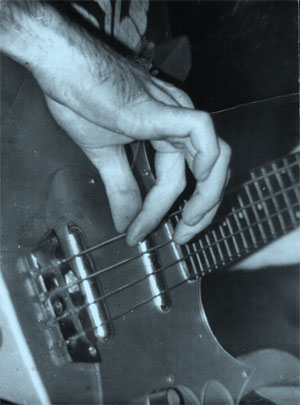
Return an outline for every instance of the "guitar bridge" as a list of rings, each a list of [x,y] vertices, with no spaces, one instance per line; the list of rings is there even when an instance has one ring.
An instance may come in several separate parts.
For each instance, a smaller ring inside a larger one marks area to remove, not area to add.
[[[99,277],[96,279],[95,271],[92,259],[87,253],[81,254],[86,248],[82,230],[74,224],[68,224],[62,246],[55,232],[51,231],[36,250],[32,251],[29,257],[31,274],[35,283],[38,292],[39,302],[48,318],[47,325],[50,329],[59,329],[65,343],[69,355],[73,361],[97,362],[101,360],[98,346],[99,342],[107,342],[113,335],[113,325],[103,295]],[[63,253],[67,252],[68,259]]]

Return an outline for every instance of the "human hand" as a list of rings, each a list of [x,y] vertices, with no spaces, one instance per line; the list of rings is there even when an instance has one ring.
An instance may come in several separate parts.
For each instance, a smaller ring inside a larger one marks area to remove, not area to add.
[[[18,47],[18,56],[33,73],[45,95],[50,111],[57,122],[83,150],[98,170],[104,182],[111,208],[113,218],[117,231],[122,232],[127,229],[127,240],[130,245],[134,245],[143,239],[150,231],[156,227],[185,187],[185,160],[197,180],[195,192],[184,208],[183,217],[175,230],[174,239],[177,243],[185,243],[210,223],[217,209],[227,177],[230,149],[227,144],[216,136],[212,122],[208,114],[194,110],[192,102],[186,94],[174,87],[144,73],[85,32],[62,20],[60,16],[55,15],[51,24],[44,24],[43,19],[36,19],[31,31],[31,44],[34,39],[39,38],[35,47],[28,46],[24,55],[22,56],[26,36],[22,36],[23,46]],[[150,140],[156,152],[155,160],[156,182],[142,203],[139,188],[132,174],[123,146],[134,140]]]
[[[114,83],[115,77],[110,78],[111,83],[104,83],[110,88],[110,97],[116,97],[112,102],[106,97],[101,95],[101,84],[92,86],[99,90],[98,108],[107,112],[105,118],[99,118],[96,113],[92,118],[82,102],[81,115],[68,107],[72,101],[62,104],[55,102],[53,98],[47,97],[49,107],[56,120],[79,145],[98,169],[105,185],[116,229],[121,233],[131,224],[127,233],[127,242],[132,245],[143,239],[152,229],[156,227],[185,187],[185,159],[197,180],[196,192],[184,208],[183,219],[177,226],[174,236],[175,242],[184,243],[210,223],[216,211],[226,180],[230,151],[227,145],[216,137],[212,122],[207,114],[194,110],[190,99],[181,91],[141,72],[122,60],[123,75],[129,74],[126,91],[120,91],[119,82]],[[156,151],[155,167],[157,179],[142,205],[139,189],[129,166],[123,145],[139,139],[150,139]],[[87,104],[90,100],[90,95],[86,92]]]

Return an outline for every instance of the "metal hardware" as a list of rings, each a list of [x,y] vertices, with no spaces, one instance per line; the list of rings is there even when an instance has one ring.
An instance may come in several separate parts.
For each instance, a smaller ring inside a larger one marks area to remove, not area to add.
[[[142,256],[142,260],[147,274],[152,274],[149,276],[149,280],[151,291],[153,296],[157,296],[154,300],[154,302],[158,307],[161,311],[166,312],[170,309],[171,305],[171,299],[169,294],[167,291],[167,287],[164,275],[162,272],[155,274],[155,271],[161,268],[161,266],[157,252],[155,252],[155,249],[148,252],[152,247],[156,246],[155,241],[153,236],[148,236],[147,239],[140,243],[138,247],[140,252],[145,252]]]
[[[46,326],[53,335],[53,341],[57,341],[56,336],[58,331],[62,337],[70,361],[99,362],[101,358],[98,349],[98,344],[109,340],[113,335],[113,327],[106,304],[103,300],[99,299],[103,295],[99,278],[91,277],[95,270],[93,265],[92,258],[88,255],[79,256],[66,263],[62,263],[63,257],[75,255],[86,248],[83,233],[75,224],[69,224],[66,230],[62,245],[54,231],[48,233],[38,248],[32,251],[28,257],[29,269],[36,291],[39,305],[47,319]],[[79,335],[76,339],[72,337]]]

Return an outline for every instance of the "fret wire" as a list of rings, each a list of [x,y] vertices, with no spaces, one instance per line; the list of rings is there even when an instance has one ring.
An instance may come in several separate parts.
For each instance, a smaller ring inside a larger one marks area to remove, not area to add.
[[[285,187],[283,183],[283,181],[279,173],[275,173],[275,176],[279,184],[281,189],[282,189],[282,195],[285,202],[288,207],[291,205],[291,204],[288,198],[287,197],[286,192],[284,188]],[[292,222],[293,223],[298,220],[289,212],[290,217]],[[279,219],[282,218],[283,229],[286,225],[284,219],[282,215],[280,215]],[[284,168],[285,173],[286,172],[286,168]]]
[[[233,207],[232,209],[233,217],[239,229],[242,229],[242,224],[241,226],[240,220],[237,213],[235,208]],[[241,237],[243,244],[247,250],[249,248],[248,244],[245,238],[244,232],[241,232]]]
[[[211,267],[210,266],[210,263],[207,256],[205,251],[205,247],[204,247],[202,239],[200,237],[199,242],[199,244],[205,260],[207,268]]]
[[[256,219],[256,221],[252,223],[247,224],[247,227],[242,227],[240,231],[235,232],[233,231],[231,226],[228,226],[231,235],[225,236],[224,232],[221,231],[222,235],[224,235],[224,241],[227,239],[231,238],[236,235],[248,229],[248,227],[252,227],[260,224],[267,220],[265,218],[263,219]],[[298,206],[298,202],[293,204],[292,205],[292,206],[288,208],[279,209],[278,212],[275,213],[269,216],[271,217],[269,218],[276,217],[280,214],[285,212],[290,209],[297,208]],[[225,220],[233,215],[230,212],[226,217],[221,220],[220,219],[220,223],[216,223],[211,225],[210,227],[215,226],[213,225],[220,226],[223,222],[227,223],[229,223]],[[253,206],[251,205],[247,205],[249,206],[245,206],[245,208],[248,208]],[[214,243],[213,243],[209,245],[214,247],[215,243]],[[236,212],[243,211],[241,210],[237,210]],[[203,245],[204,249],[208,248]],[[296,226],[298,225],[298,221],[295,225]],[[199,241],[201,240],[203,239],[199,239]]]
[[[246,190],[248,197],[250,201],[250,204],[246,204],[248,205],[244,206],[244,209],[250,208],[254,205],[256,205],[265,201],[272,199],[274,196],[278,196],[282,195],[283,192],[286,192],[295,188],[297,188],[298,185],[297,184],[284,188],[277,192],[267,197],[265,197],[262,199],[256,200],[254,201],[252,197],[253,196],[249,196],[247,191],[248,187],[247,183],[246,186],[243,188]],[[241,209],[236,210],[237,213],[244,211]],[[253,183],[252,184],[253,186]]]
[[[285,223],[283,218],[281,214],[279,212],[278,217],[279,221],[282,228],[283,230],[285,227]],[[277,211],[280,212],[280,207],[277,198],[276,199],[277,195],[276,193],[274,200],[275,206]],[[274,172],[276,173],[274,174],[278,184],[279,184],[280,188],[282,188],[282,185],[278,178],[278,173]],[[272,166],[276,167],[276,163],[273,163]],[[279,194],[282,195],[282,194],[283,193]]]
[[[164,271],[168,269],[166,268],[172,268],[172,267],[175,263],[171,266],[172,265],[168,265],[168,267],[165,267],[157,271]],[[207,269],[210,273],[214,268],[216,269],[219,267],[217,266],[213,267]],[[243,250],[239,252],[235,255],[238,259],[242,252],[244,251]],[[182,257],[178,262],[182,261],[187,259],[187,257]],[[229,263],[227,263],[228,264],[235,259],[233,258],[235,257],[231,257],[230,259],[229,257]],[[261,241],[262,246],[265,244],[264,241]],[[288,228],[292,229],[295,227],[291,226]],[[196,254],[199,252],[197,251],[196,251],[192,254]],[[281,232],[280,231],[278,236],[279,236],[283,233]],[[173,288],[169,288],[168,291],[172,289]],[[248,253],[248,251],[245,251],[245,253]],[[225,262],[224,267],[226,264],[226,263]],[[184,280],[184,282],[186,281],[188,280]],[[91,303],[92,304],[95,302]],[[294,205],[296,205],[295,203]],[[154,298],[153,296],[152,298]]]
[[[253,208],[256,204],[261,203],[264,201],[270,200],[272,197],[281,195],[283,191],[288,191],[297,187],[299,185],[295,184],[297,185],[290,186],[279,191],[275,193],[271,196],[266,197],[266,198],[254,201],[251,195],[249,197],[249,191],[247,191],[248,187],[247,188],[247,184],[245,188],[247,195],[250,201],[250,204],[245,205],[244,208],[238,209],[236,209],[235,213],[244,212],[242,211],[249,208]],[[251,226],[253,226],[260,223],[261,222],[259,218],[258,214],[257,214],[255,223],[251,224]],[[232,211],[226,216],[229,217],[233,216],[233,215]],[[280,207],[278,212],[283,212],[287,208],[282,209],[281,210]],[[269,216],[271,217],[275,216],[273,214]],[[243,228],[246,229],[248,228]]]
[[[277,173],[283,172],[287,169],[285,167],[278,169],[280,168],[275,168],[274,170],[274,165],[278,162],[276,161],[268,164],[266,167],[272,167],[272,169],[273,171],[268,173],[267,175],[268,177],[272,176]],[[250,179],[242,184],[244,185],[242,186],[250,185],[254,182],[252,181],[254,180]],[[296,166],[298,166],[299,162],[297,161],[300,159],[296,159],[298,160],[291,164],[289,164],[289,168]],[[256,177],[257,181],[264,179],[264,175]],[[234,191],[235,191],[235,189],[231,190]],[[258,167],[256,170],[259,169]]]
[[[280,210],[280,206],[277,200],[278,192],[277,193],[275,192],[274,191],[272,184],[269,177],[265,177],[267,178],[265,180],[267,185],[271,191],[271,195],[272,201],[274,204],[276,211],[279,212]],[[283,216],[280,214],[278,214],[278,219],[282,228],[284,229],[285,228],[285,224]],[[276,172],[275,172],[273,176],[273,178],[275,178],[281,189],[282,187],[282,185],[278,180]],[[284,188],[283,188],[280,195],[282,195],[284,192]],[[295,185],[298,183],[294,183]],[[286,189],[289,190],[289,189],[290,188]],[[295,188],[297,187],[292,187]]]
[[[191,253],[191,248],[190,244],[185,244],[184,246],[187,251],[189,258],[190,263],[193,269],[193,271],[196,275],[197,273],[197,267],[194,261],[194,257]]]
[[[190,245],[186,245],[186,246],[188,250],[189,255],[191,264],[193,268],[194,273],[197,274],[198,270],[197,266],[195,262],[195,258],[194,255],[190,254],[190,252],[194,253],[195,250],[191,250],[191,246]]]
[[[271,233],[272,237],[275,233],[275,230],[273,222],[270,219],[270,213],[268,208],[267,203],[264,199],[264,195],[263,195],[260,187],[256,180],[255,182],[254,180],[254,184],[265,211],[267,218],[267,222],[269,226]],[[268,187],[271,192],[269,194],[271,201],[273,201],[272,196],[272,188]],[[263,177],[264,181],[266,181],[266,177]],[[268,179],[268,183],[270,183],[269,178]],[[252,174],[251,175],[252,177]]]
[[[288,164],[284,166],[286,167],[286,169],[292,183],[293,184],[298,184],[299,182],[299,180],[295,178],[293,171],[291,170],[292,166]],[[297,198],[299,197],[296,191],[297,190],[294,190]],[[283,160],[284,164],[285,164],[285,160]],[[298,162],[297,162],[298,164],[300,163]]]
[[[292,184],[297,184],[298,182],[296,178],[295,178],[290,166],[286,158],[283,159],[284,166]],[[297,220],[294,214],[294,212],[289,211],[289,214],[291,218],[292,222],[292,223],[297,222]],[[288,195],[288,193],[284,193],[284,199],[286,195],[286,200],[290,206],[292,203]]]
[[[229,231],[233,233],[232,234],[224,237],[226,238],[224,239],[228,239],[240,233],[240,231],[236,232]],[[278,232],[276,232],[276,237],[279,233],[282,235],[286,233],[285,230],[281,230]],[[265,240],[262,239],[262,241],[258,241],[257,245],[256,247],[260,245],[263,241],[265,243],[269,240],[267,239]],[[288,208],[285,208],[280,211],[280,212],[284,212],[288,210]],[[270,216],[273,217],[274,217],[278,215],[278,213],[275,213]],[[297,226],[293,225],[288,229],[295,229],[295,227]],[[231,256],[234,256],[239,255],[239,253],[238,251]],[[295,203],[294,203],[292,208],[296,207],[299,205]],[[267,220],[265,219],[263,219],[258,221],[261,223]],[[209,249],[208,245],[207,247],[203,247],[204,251],[205,250]],[[256,225],[256,221],[255,223],[249,225],[251,226]],[[218,242],[211,244],[211,246],[213,246]],[[242,231],[246,229],[249,229],[247,228],[242,228]],[[269,238],[270,241],[272,239],[270,238]],[[226,218],[222,220],[226,220]]]
[[[248,215],[245,215],[247,226],[248,227],[242,228],[237,232],[233,232],[229,218],[234,215],[230,212],[227,217],[218,224],[214,224],[218,226],[223,238],[222,240],[212,243],[211,244],[209,240],[209,247],[204,247],[202,237],[199,241],[204,258],[208,269],[211,269],[212,267],[208,258],[207,253],[210,252],[210,256],[212,256],[213,262],[213,266],[216,261],[214,256],[212,255],[211,248],[215,245],[220,242],[224,242],[224,243],[229,254],[229,256],[225,263],[223,261],[222,265],[232,262],[235,256],[240,256],[241,252],[237,245],[236,240],[234,236],[239,234],[245,230],[250,230],[255,225],[259,226],[264,223],[265,219],[260,220],[257,215],[255,215],[256,221],[253,223],[250,222]],[[298,203],[296,204],[292,204],[289,208],[285,208],[281,209],[278,206],[277,212],[271,215],[270,214],[270,218],[279,216],[288,210],[293,208],[298,207]],[[253,199],[249,196],[249,192],[247,192],[250,204],[245,205],[242,203],[241,209],[235,211],[236,213],[241,212],[245,213],[247,208],[253,208]],[[226,237],[222,226],[222,222],[226,223],[231,234]],[[230,237],[233,242],[234,246],[237,251],[232,253],[227,241]],[[280,195],[283,191],[287,191],[296,187],[293,185],[278,192],[273,194],[273,196]],[[264,240],[257,242],[255,237],[255,243],[256,247],[260,245]],[[287,230],[285,226],[280,234],[284,234]],[[268,200],[272,197],[263,198],[266,202]],[[177,223],[180,218],[176,215]],[[193,254],[197,254],[196,250]],[[248,187],[245,187],[246,191]]]
[[[186,279],[182,281],[174,286],[167,289],[166,291],[170,291],[176,287],[186,282],[189,279]],[[155,296],[151,297],[137,306],[137,307],[147,303],[148,301],[149,303],[152,299],[156,298],[156,294]],[[78,335],[74,335],[69,338],[69,340],[73,340],[78,338],[79,337]],[[171,268],[174,266],[170,266],[170,265],[167,267],[165,267],[158,271],[168,270],[166,269]],[[117,318],[122,316],[124,312],[120,315],[112,318],[114,319],[112,320],[116,320]],[[241,252],[236,254],[235,256],[239,259],[240,253],[244,253],[243,252],[242,250]],[[188,258],[184,257],[183,258],[178,261],[186,260]],[[211,267],[213,268],[209,268],[208,271],[210,272],[215,268]],[[157,294],[157,296],[160,296],[164,291],[160,292],[162,293]],[[50,326],[55,326],[55,323],[51,324],[53,325],[50,324]],[[129,309],[126,313],[131,311],[131,309]],[[261,244],[264,245],[264,243],[262,240]],[[198,253],[197,251],[192,254],[194,254]],[[96,301],[95,301],[90,304],[94,304]],[[231,261],[235,258],[233,257],[232,257]],[[293,229],[292,225],[290,228]],[[229,263],[226,263],[229,264],[231,263],[229,261]],[[97,301],[100,301],[99,298]],[[225,264],[224,266],[226,266],[226,264]],[[247,253],[249,252],[244,252]]]
[[[242,249],[242,250],[237,253],[236,253],[225,261],[225,263],[222,263],[222,267],[224,267],[228,265],[234,261],[234,260],[239,258],[243,253],[249,253],[249,251],[245,249]],[[208,267],[204,270],[210,273],[211,272],[215,269],[215,270],[218,269],[219,265],[215,266],[214,264]],[[257,248],[265,246],[267,242],[263,240],[262,240],[257,244]],[[291,224],[291,226],[287,228],[287,232],[295,228],[292,225]],[[282,235],[282,233],[280,230],[277,234],[276,232],[276,238],[278,235],[278,237]],[[197,255],[197,251],[193,253]],[[187,258],[183,258],[184,260]]]
[[[255,202],[254,202],[249,189],[248,185],[246,185],[245,188],[247,195],[251,204],[250,207],[252,210],[256,219],[256,223],[257,223],[259,229],[262,236],[262,239],[266,239],[266,235],[262,224],[258,221],[260,221],[259,215],[256,208]],[[258,202],[261,203],[261,201]]]
[[[198,251],[199,252],[195,254],[195,256],[199,265],[201,273],[201,275],[204,275],[205,273],[202,260],[200,258],[200,253],[203,253],[200,251]],[[197,248],[195,241],[194,243],[193,241],[192,245],[194,249],[194,251],[197,251]]]
[[[242,250],[232,256],[226,260],[226,263],[222,265],[224,267],[229,264],[236,259],[237,259],[244,253],[249,253],[249,250],[243,249]],[[265,246],[268,242],[269,241],[262,240],[257,244],[257,248],[259,248]],[[205,270],[205,271],[212,272],[213,269],[217,269],[219,266],[216,267],[213,265],[206,269]],[[285,229],[288,232],[292,230],[295,229],[293,225],[292,225]],[[277,232],[275,236],[278,237],[282,236],[284,232],[280,231],[278,232]],[[193,253],[196,254],[197,252]]]
[[[213,234],[214,230],[213,229],[207,233],[208,238],[210,243],[210,246],[213,242],[212,250],[217,264],[220,261],[219,258],[221,259],[221,257],[219,253],[219,247],[218,249],[219,242],[220,241],[216,240]]]
[[[232,240],[237,254],[238,254],[239,250],[239,248],[236,240],[235,235],[232,228],[229,217],[231,215],[229,214],[225,219],[225,221],[227,225],[231,235],[227,238],[231,237]]]
[[[219,242],[215,231],[213,228],[212,232],[214,240],[216,243],[217,249],[222,263],[224,260],[224,256],[222,251],[220,247],[220,240]]]
[[[290,165],[287,161],[286,163],[286,159],[283,159],[283,162],[285,166],[285,168],[287,171],[288,175],[290,178],[292,184],[297,184],[298,182],[298,181],[295,177],[292,170],[291,171],[291,167],[294,165]],[[296,163],[298,163],[297,161]]]
[[[219,228],[220,232],[224,242],[229,258],[230,257],[232,256],[230,248],[226,237],[223,229],[223,225],[221,223],[218,228]]]
[[[278,196],[282,195],[283,191],[289,191],[298,187],[298,185],[297,184],[284,188],[281,190],[275,193],[271,196],[267,197],[262,200],[258,200],[254,201],[251,197],[250,199],[248,193],[247,194],[250,201],[251,201],[250,204],[245,205],[244,208],[238,209],[237,208],[236,213],[243,212],[244,209],[252,208],[254,204],[262,203],[262,201],[266,201],[274,197],[274,196]],[[176,214],[176,218],[177,224],[181,218],[180,218],[178,214]],[[242,186],[246,185],[244,188],[247,192],[247,184],[246,183]],[[228,216],[232,216],[232,213],[229,213]],[[255,225],[256,225],[256,223],[252,224]],[[257,221],[258,223],[261,221]]]
[[[226,266],[224,265],[228,264],[234,260],[236,256],[237,257],[241,256],[241,253],[248,253],[250,249],[242,249],[235,253],[230,257],[228,258],[224,264],[221,265]],[[278,230],[280,231],[276,232],[275,237],[280,236],[281,236],[290,230],[295,229],[295,226],[292,225],[288,227],[283,230]],[[256,248],[266,245],[269,241],[265,239],[262,239],[257,243]],[[206,271],[211,272],[213,268],[217,268],[222,263],[217,264],[217,267],[213,262],[213,265],[206,269]],[[205,246],[203,252],[207,249],[209,248]],[[283,212],[287,210],[288,209],[284,209],[280,211]],[[261,220],[261,222],[267,221],[266,220],[266,219]],[[276,216],[278,214],[277,213],[272,215],[272,216]],[[293,204],[294,207],[298,204]]]
[[[255,236],[255,234],[252,228],[250,219],[249,218],[247,211],[247,209],[244,209],[244,204],[242,199],[240,195],[238,195],[238,200],[240,205],[243,210],[243,212],[242,210],[246,222],[250,233],[251,238],[253,242],[253,246],[256,246],[257,242],[257,240]]]
[[[208,233],[207,232],[204,236],[208,245],[208,248],[209,250],[214,264],[217,265],[217,261],[212,247],[213,246],[215,245],[210,243],[212,242],[210,242]]]

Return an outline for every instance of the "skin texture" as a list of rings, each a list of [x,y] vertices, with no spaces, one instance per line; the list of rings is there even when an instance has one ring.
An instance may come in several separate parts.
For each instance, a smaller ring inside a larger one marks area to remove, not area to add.
[[[50,111],[57,122],[83,150],[98,170],[105,185],[116,229],[120,232],[127,230],[127,241],[130,246],[136,244],[158,225],[185,187],[185,162],[189,166],[197,181],[195,192],[184,208],[183,219],[176,228],[174,238],[177,243],[185,243],[211,222],[219,203],[227,177],[230,154],[230,147],[216,136],[212,121],[208,114],[195,110],[191,100],[184,92],[143,72],[95,38],[66,19],[46,3],[1,2],[2,51],[24,65],[32,72],[44,93]],[[142,203],[139,189],[129,166],[123,145],[136,140],[150,140],[155,150],[156,183]]]
[[[50,111],[57,122],[74,140],[97,168],[105,185],[115,226],[118,232],[127,231],[127,243],[134,246],[156,227],[185,187],[185,168],[186,162],[197,180],[194,194],[184,207],[183,218],[177,226],[173,238],[179,244],[185,243],[209,224],[216,213],[228,175],[230,148],[226,143],[216,136],[212,121],[208,114],[195,110],[192,102],[186,94],[177,88],[143,72],[82,29],[72,23],[44,2],[0,1],[1,13],[1,51],[27,67],[34,75],[44,93]],[[138,186],[130,169],[123,146],[137,140],[150,140],[155,150],[156,183],[142,202]],[[239,264],[238,268],[258,268],[262,266],[289,264],[299,261],[299,230],[288,235]]]

